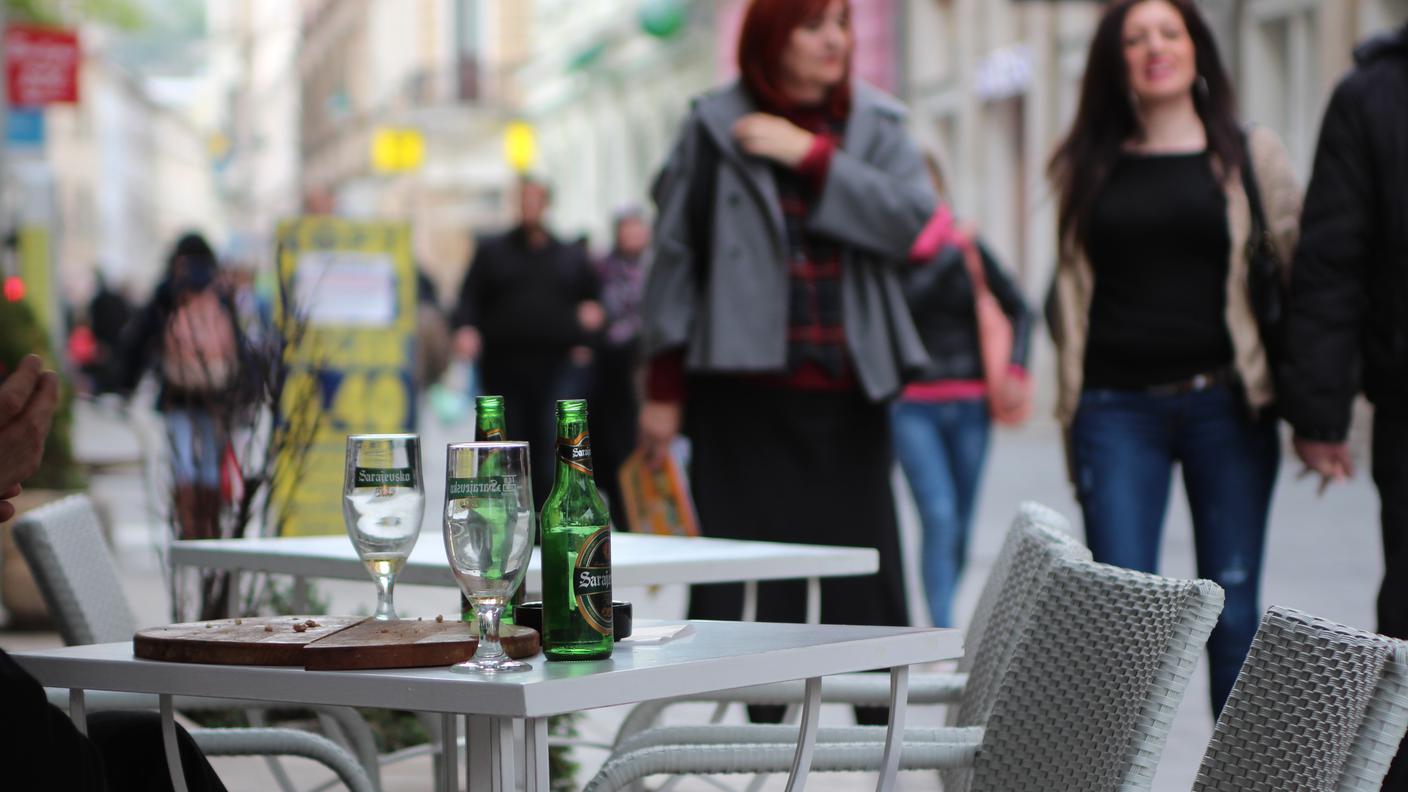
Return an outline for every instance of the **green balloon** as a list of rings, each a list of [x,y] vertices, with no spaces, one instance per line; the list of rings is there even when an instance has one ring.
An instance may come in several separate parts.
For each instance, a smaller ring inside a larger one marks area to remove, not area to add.
[[[687,0],[644,0],[638,8],[638,18],[641,28],[650,35],[659,38],[668,38],[680,32],[684,27],[687,20]]]

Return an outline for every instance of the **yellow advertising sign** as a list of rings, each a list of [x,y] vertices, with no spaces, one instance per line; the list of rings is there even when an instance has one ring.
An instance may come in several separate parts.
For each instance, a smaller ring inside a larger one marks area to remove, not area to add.
[[[404,223],[351,221],[330,217],[306,217],[281,223],[278,230],[280,277],[292,299],[295,314],[305,318],[306,329],[300,343],[288,352],[292,372],[285,389],[280,418],[290,425],[308,427],[317,420],[317,431],[300,472],[289,462],[280,465],[272,493],[287,536],[339,534],[344,532],[341,497],[346,435],[412,431],[416,423],[413,378],[416,314],[416,277],[410,249],[410,230]]]
[[[521,121],[511,122],[506,128],[504,135],[504,154],[507,162],[517,172],[525,172],[532,168],[537,158],[537,146],[535,129],[531,124]]]
[[[372,165],[375,172],[390,173],[415,170],[420,167],[424,159],[424,138],[418,130],[410,128],[380,128],[374,131],[372,139]]]

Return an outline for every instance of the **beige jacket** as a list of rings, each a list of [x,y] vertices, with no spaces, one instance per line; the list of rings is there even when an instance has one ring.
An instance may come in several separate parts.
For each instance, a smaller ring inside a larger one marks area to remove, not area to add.
[[[1251,220],[1249,204],[1238,172],[1233,172],[1223,181],[1227,196],[1228,226],[1231,239],[1227,286],[1226,320],[1234,348],[1234,362],[1251,406],[1258,409],[1274,401],[1274,385],[1247,293],[1248,260],[1246,253]],[[1052,319],[1052,332],[1057,346],[1059,387],[1056,414],[1063,426],[1070,427],[1081,395],[1090,306],[1094,288],[1094,273],[1086,253],[1069,240],[1063,243],[1055,277],[1056,312]],[[1283,145],[1271,130],[1256,126],[1250,133],[1250,149],[1268,227],[1286,279],[1298,235],[1302,193]]]

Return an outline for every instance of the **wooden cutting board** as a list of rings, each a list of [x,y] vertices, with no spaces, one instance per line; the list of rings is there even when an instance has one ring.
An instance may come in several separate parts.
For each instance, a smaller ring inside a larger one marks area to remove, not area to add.
[[[231,619],[171,625],[141,630],[134,637],[134,654],[141,659],[212,664],[303,666],[312,670],[338,670],[445,666],[470,658],[477,648],[477,633],[460,621],[407,620],[380,622],[361,617],[284,616]],[[541,650],[538,632],[522,626],[504,625],[501,636],[506,653],[515,659],[534,656]]]
[[[308,645],[303,651],[305,667],[310,670],[339,670],[441,666],[450,665],[471,658],[477,649],[477,633],[469,624],[456,620],[379,622],[368,620]],[[528,628],[503,624],[500,637],[506,654],[515,659],[530,657],[538,653],[540,648],[538,633]]]
[[[303,650],[306,645],[363,621],[365,617],[283,616],[219,620],[168,625],[140,630],[134,637],[134,655],[142,659],[211,664],[303,666]]]

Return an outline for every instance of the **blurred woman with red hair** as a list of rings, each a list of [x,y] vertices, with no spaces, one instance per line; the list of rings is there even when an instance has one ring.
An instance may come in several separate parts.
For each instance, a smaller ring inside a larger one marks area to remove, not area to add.
[[[649,458],[660,459],[681,429],[692,441],[691,483],[703,533],[709,536],[873,547],[880,553],[880,574],[823,583],[822,622],[901,625],[908,622],[890,480],[892,462],[887,401],[928,358],[909,317],[897,276],[936,205],[922,159],[905,131],[905,111],[895,100],[849,77],[854,41],[845,0],[754,0],[746,12],[739,43],[740,80],[697,99],[654,191],[659,216],[643,307],[643,338],[650,365],[640,441]],[[764,584],[758,600],[758,619],[801,622],[806,598],[801,584]],[[743,603],[739,586],[699,586],[692,591],[690,617],[737,619]]]

